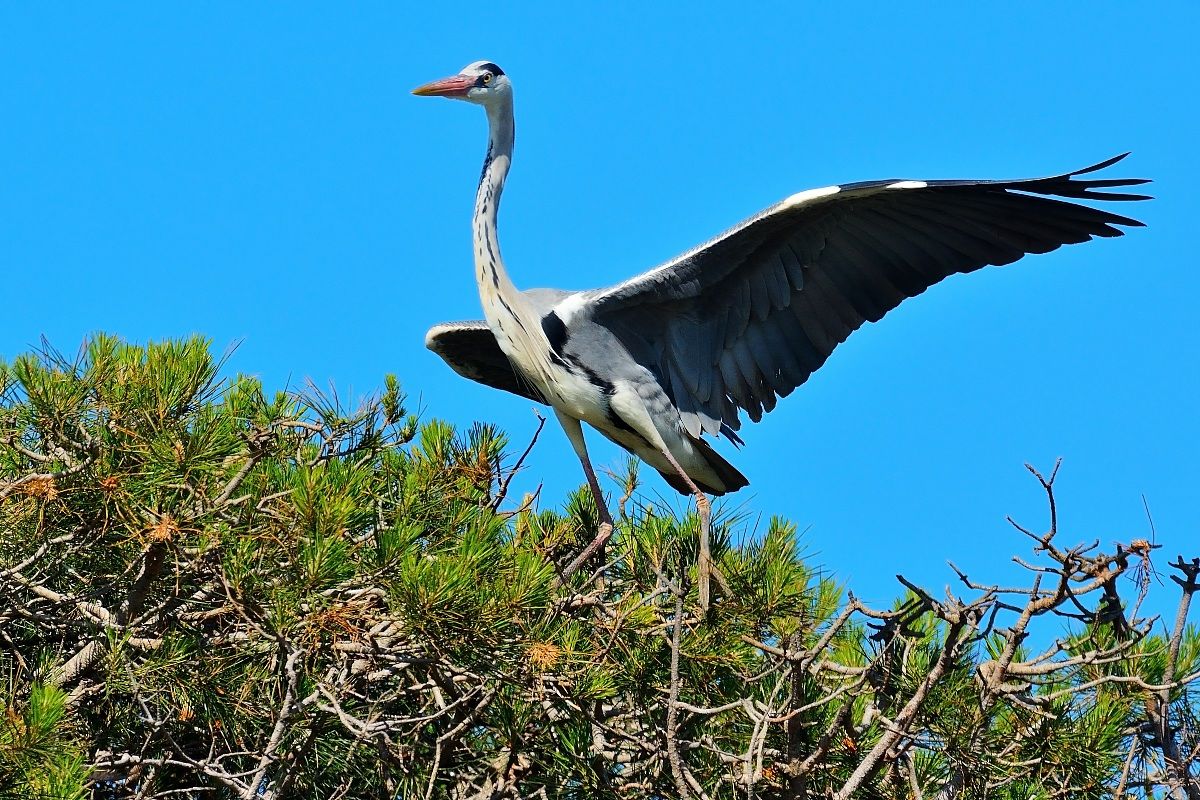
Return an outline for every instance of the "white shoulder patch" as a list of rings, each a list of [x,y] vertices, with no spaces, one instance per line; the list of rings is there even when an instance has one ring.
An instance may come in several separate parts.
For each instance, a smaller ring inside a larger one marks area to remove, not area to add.
[[[802,191],[785,198],[780,204],[780,210],[788,209],[813,200],[839,193],[841,190],[841,186],[832,186]]]
[[[887,189],[918,189],[925,188],[929,185],[925,181],[909,180],[892,183],[886,186]]]
[[[587,298],[585,292],[579,292],[568,297],[556,304],[554,308],[554,312],[562,321],[564,325],[569,326],[573,318],[587,303]]]

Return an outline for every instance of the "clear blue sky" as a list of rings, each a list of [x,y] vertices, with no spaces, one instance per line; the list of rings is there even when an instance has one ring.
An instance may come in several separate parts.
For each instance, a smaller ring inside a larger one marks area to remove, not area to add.
[[[852,336],[817,375],[760,424],[744,429],[745,450],[720,447],[753,481],[732,503],[752,515],[784,514],[806,529],[810,552],[869,600],[891,598],[897,570],[936,588],[950,577],[945,558],[979,569],[1029,550],[1002,518],[1043,525],[1043,499],[1022,462],[1048,467],[1062,455],[1060,498],[1065,539],[1128,540],[1148,532],[1140,495],[1148,497],[1166,554],[1197,551],[1200,528],[1196,221],[1199,7],[1193,2],[1137,4],[946,3],[905,11],[893,4],[690,4],[666,12],[629,4],[586,14],[559,4],[240,4],[4,5],[0,12],[0,259],[6,303],[0,322],[0,355],[12,357],[45,337],[70,352],[91,332],[104,329],[137,341],[202,333],[222,348],[240,341],[230,367],[261,376],[269,387],[333,382],[344,395],[371,392],[395,371],[419,408],[463,426],[478,418],[498,422],[521,446],[535,427],[529,402],[463,382],[422,346],[424,331],[435,322],[480,316],[472,275],[468,222],[486,134],[484,116],[469,105],[411,97],[407,90],[483,57],[500,63],[515,82],[519,134],[500,226],[504,252],[517,285],[592,288],[644,270],[800,188],[874,178],[1026,177],[1068,170],[1132,149],[1115,174],[1153,177],[1156,200],[1132,210],[1149,228],[948,281]],[[529,464],[552,504],[582,479],[562,433],[549,426]],[[597,463],[619,466],[622,454],[592,435]],[[651,472],[646,491],[666,494]]]

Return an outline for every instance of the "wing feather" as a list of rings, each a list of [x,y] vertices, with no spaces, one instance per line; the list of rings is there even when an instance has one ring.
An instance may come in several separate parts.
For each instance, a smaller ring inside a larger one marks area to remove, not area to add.
[[[435,326],[426,333],[426,347],[438,355],[457,373],[471,380],[548,405],[538,389],[524,379],[500,348],[493,334],[484,320],[443,323]]]
[[[829,321],[827,329],[833,333],[835,340],[833,347],[843,342],[851,332],[858,329],[865,320],[850,304],[833,283],[826,270],[811,270],[808,277],[808,286],[812,287],[812,302],[816,306],[815,311]],[[807,288],[801,295],[809,294]],[[823,299],[824,303],[820,304],[818,298]]]
[[[789,292],[792,296],[804,288],[804,270],[802,262],[789,244],[779,249],[779,257],[788,281]]]
[[[953,274],[1011,263],[1030,253],[1045,253],[1067,244],[1120,235],[1139,221],[1073,200],[1120,201],[1147,199],[1145,195],[1105,190],[1142,184],[1145,180],[1084,177],[1119,162],[1122,155],[1087,168],[1046,178],[1009,181],[876,181],[803,192],[773,206],[710,241],[654,269],[608,289],[587,293],[587,310],[595,322],[608,326],[653,373],[662,377],[689,431],[736,436],[740,410],[756,422],[821,366],[835,348],[866,321],[877,321],[897,305]]]
[[[813,304],[820,301],[820,288],[811,283],[809,289],[797,295],[793,300],[790,309],[794,318],[800,327],[803,338],[798,335],[795,339],[799,356],[809,374],[821,366],[825,359],[842,340],[836,331],[845,330],[844,324],[832,317],[828,308],[817,309]]]
[[[764,344],[775,363],[776,373],[773,377],[772,388],[780,396],[786,396],[797,386],[803,383],[811,372],[801,361],[806,348],[811,350],[811,346],[794,316],[790,314],[776,314],[759,326]]]
[[[771,259],[771,267],[768,271],[770,307],[773,312],[786,307],[790,303],[791,289],[787,272],[782,260],[782,255],[777,251]]]

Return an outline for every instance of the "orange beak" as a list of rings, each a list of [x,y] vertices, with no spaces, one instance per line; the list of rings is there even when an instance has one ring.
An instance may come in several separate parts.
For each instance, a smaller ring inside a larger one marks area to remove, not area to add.
[[[466,76],[456,75],[431,82],[418,87],[411,92],[418,96],[436,96],[453,98],[458,97],[464,97],[474,84],[474,79]]]

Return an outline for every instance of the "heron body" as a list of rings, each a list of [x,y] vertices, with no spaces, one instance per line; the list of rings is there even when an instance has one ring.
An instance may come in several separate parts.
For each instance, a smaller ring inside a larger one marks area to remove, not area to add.
[[[488,105],[489,145],[477,193],[473,219],[473,238],[476,279],[488,329],[503,355],[510,361],[513,378],[538,391],[538,400],[554,408],[578,452],[585,449],[577,422],[584,422],[655,467],[669,483],[684,494],[691,492],[667,457],[669,453],[701,490],[718,496],[748,485],[746,479],[696,435],[689,435],[672,417],[672,401],[647,367],[638,362],[612,331],[594,320],[588,301],[592,293],[545,290],[518,291],[508,276],[500,256],[497,231],[497,210],[511,161],[514,133],[510,94],[508,102]],[[479,61],[463,71],[504,77],[497,65]],[[444,328],[438,325],[427,334],[427,344],[437,352]]]
[[[1045,253],[1066,244],[1122,235],[1121,227],[1142,225],[1134,219],[1063,199],[1140,200],[1146,196],[1101,190],[1146,183],[1142,180],[1084,178],[1125,156],[1058,176],[1025,180],[873,181],[808,190],[793,195],[663,265],[611,287],[580,292],[543,289],[518,292],[503,266],[497,236],[497,211],[512,157],[514,134],[511,81],[494,63],[476,61],[454,76],[418,88],[414,93],[463,99],[484,106],[489,122],[489,145],[476,197],[473,225],[474,261],[485,321],[440,324],[430,330],[425,343],[463,376],[551,406],[576,450],[601,513],[602,533],[566,571],[576,569],[611,534],[611,521],[586,451],[581,421],[652,465],[678,492],[695,495],[701,512],[700,603],[707,604],[709,494],[720,495],[745,487],[749,481],[706,443],[703,436],[724,437],[737,445],[742,412],[755,422],[810,376],[851,332],[952,274],[1010,263],[1030,253]]]

